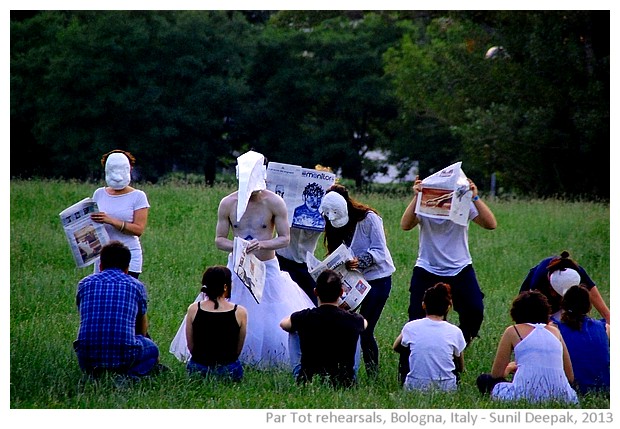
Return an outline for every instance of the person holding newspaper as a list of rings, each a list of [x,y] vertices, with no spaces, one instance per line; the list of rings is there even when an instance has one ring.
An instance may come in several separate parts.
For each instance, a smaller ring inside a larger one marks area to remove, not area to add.
[[[125,244],[131,251],[131,260],[129,270],[129,274],[137,279],[142,271],[143,256],[140,238],[146,228],[149,210],[150,206],[146,194],[142,191],[129,186],[131,178],[131,170],[136,161],[134,156],[129,152],[122,150],[114,150],[103,155],[101,163],[105,170],[105,178],[107,186],[98,188],[92,196],[99,208],[99,212],[91,213],[91,219],[96,222],[104,224],[110,240],[118,240]],[[95,263],[95,272],[98,272],[99,264]]]
[[[238,275],[233,275],[233,286],[231,300],[245,307],[248,313],[247,335],[240,357],[242,363],[262,368],[292,365],[294,374],[299,368],[300,353],[298,336],[294,335],[290,338],[279,326],[280,320],[296,311],[315,306],[308,296],[290,277],[281,271],[275,253],[275,249],[284,248],[289,244],[290,234],[287,210],[284,199],[266,188],[266,170],[264,155],[250,150],[238,158],[237,173],[239,181],[239,189],[223,198],[220,202],[218,209],[215,243],[218,249],[229,253],[228,266],[231,271],[236,273],[234,256],[235,238],[241,238],[247,242],[246,252],[264,263],[265,277],[260,304]]]
[[[350,249],[354,257],[345,263],[348,270],[359,270],[370,285],[371,289],[360,305],[360,314],[368,321],[368,327],[361,335],[361,349],[367,375],[373,378],[378,375],[379,367],[379,349],[374,335],[374,331],[391,291],[392,283],[392,275],[396,270],[386,240],[382,219],[378,214],[376,210],[351,198],[346,187],[340,184],[333,184],[327,191],[321,204],[320,210],[326,221],[324,241],[328,254],[335,251],[343,243]]]
[[[291,277],[304,291],[316,306],[318,303],[314,291],[316,283],[308,271],[308,267],[306,263],[306,254],[309,252],[314,255],[322,231],[314,229],[303,229],[295,226],[295,221],[290,229],[290,241],[288,247],[277,249],[276,253],[281,269],[289,273]],[[319,209],[324,193],[314,182],[304,189],[304,197],[305,205],[315,208],[321,221],[317,226],[324,230],[325,221],[320,213]],[[315,167],[316,170],[332,173],[332,169],[318,164]],[[311,201],[310,205],[307,201]]]
[[[417,176],[412,188],[414,193],[413,198],[403,213],[400,224],[402,230],[409,231],[419,225],[419,244],[418,257],[414,266],[410,286],[410,301],[408,311],[409,320],[423,319],[426,315],[422,304],[425,291],[439,282],[450,283],[454,310],[459,316],[459,326],[468,345],[477,335],[483,320],[483,295],[476,277],[468,244],[468,230],[470,220],[485,229],[492,230],[496,228],[497,224],[494,214],[479,196],[477,187],[471,179],[465,179],[472,197],[465,213],[464,225],[449,219],[441,219],[417,214],[418,199],[424,189],[422,181]],[[403,384],[409,369],[409,350],[400,354],[399,369],[399,378]],[[449,168],[438,173],[446,172],[446,176],[457,171]]]

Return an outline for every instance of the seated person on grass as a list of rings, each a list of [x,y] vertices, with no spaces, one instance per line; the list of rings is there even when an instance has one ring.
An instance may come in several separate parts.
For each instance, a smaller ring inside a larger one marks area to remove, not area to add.
[[[76,302],[80,317],[80,323],[77,338],[74,342],[74,347],[80,368],[89,375],[96,376],[107,371],[137,377],[151,374],[165,368],[159,364],[159,348],[147,335],[147,305],[148,299],[145,287],[140,281],[128,274],[131,253],[125,245],[117,241],[112,241],[103,247],[100,256],[100,272],[89,275],[80,281],[77,289]]]
[[[335,272],[329,269],[322,272],[317,279],[317,284],[315,291],[320,306],[295,312],[281,321],[280,325],[286,332],[297,332],[300,338],[301,358],[301,367],[297,377],[297,382],[303,383],[312,381],[315,375],[319,376],[330,382],[335,387],[350,387],[355,384],[356,378],[354,366],[357,347],[360,335],[367,325],[367,321],[359,314],[344,310],[339,307],[339,299],[344,291],[340,276]]]

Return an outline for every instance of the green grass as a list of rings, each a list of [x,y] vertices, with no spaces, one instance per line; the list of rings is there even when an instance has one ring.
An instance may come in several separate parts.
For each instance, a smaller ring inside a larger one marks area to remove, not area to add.
[[[144,250],[144,272],[141,277],[150,294],[149,318],[151,335],[160,347],[163,363],[171,368],[171,372],[131,385],[119,385],[110,379],[84,383],[72,347],[79,321],[74,299],[77,281],[91,273],[92,268],[76,269],[60,224],[58,213],[71,204],[92,193],[96,185],[74,182],[42,181],[12,181],[10,187],[10,408],[15,409],[195,409],[468,409],[537,408],[541,405],[497,403],[479,395],[474,382],[478,374],[489,371],[501,332],[510,323],[509,306],[529,268],[548,255],[566,250],[589,271],[609,304],[610,262],[610,212],[608,204],[554,200],[518,200],[489,202],[500,226],[494,231],[486,231],[473,224],[470,229],[470,247],[478,277],[485,296],[486,312],[480,335],[465,352],[466,369],[458,393],[426,394],[404,392],[397,381],[397,355],[391,351],[391,344],[406,321],[409,279],[417,251],[417,230],[404,232],[399,229],[399,221],[409,197],[382,193],[358,194],[352,190],[352,196],[377,208],[383,217],[389,246],[397,269],[393,277],[393,289],[376,331],[381,353],[381,373],[378,381],[369,381],[361,369],[359,388],[347,391],[336,391],[321,385],[297,386],[288,372],[275,370],[262,372],[247,370],[244,381],[236,386],[187,378],[183,365],[167,351],[188,306],[198,293],[202,274],[206,266],[226,263],[226,254],[215,249],[214,240],[217,207],[221,198],[233,190],[228,184],[211,187],[175,184],[138,186],[147,193],[151,206],[148,226],[142,239]],[[609,398],[595,395],[582,398],[579,408],[610,408]],[[543,408],[565,408],[563,404],[548,403]]]

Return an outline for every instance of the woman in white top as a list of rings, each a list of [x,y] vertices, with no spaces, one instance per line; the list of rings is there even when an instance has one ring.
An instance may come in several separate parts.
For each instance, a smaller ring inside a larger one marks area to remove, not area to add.
[[[499,342],[491,373],[478,376],[477,384],[482,393],[490,392],[492,398],[500,400],[518,400],[523,399],[533,402],[537,402],[553,400],[570,403],[578,403],[577,394],[571,386],[574,380],[573,371],[568,351],[558,328],[548,323],[550,307],[545,296],[538,291],[533,290],[521,293],[513,302],[510,313],[515,324],[506,328]],[[505,381],[514,372],[512,382]],[[515,359],[511,361],[513,350]]]
[[[427,317],[407,322],[393,344],[394,351],[398,352],[409,351],[409,370],[404,382],[404,389],[409,390],[425,390],[433,388],[446,391],[457,390],[458,375],[463,371],[464,365],[463,351],[467,345],[462,332],[458,327],[446,321],[447,314],[452,305],[450,285],[440,282],[425,291],[422,304]]]
[[[139,237],[143,234],[147,224],[148,214],[150,206],[146,194],[142,191],[129,186],[131,178],[131,169],[135,163],[135,157],[129,152],[121,150],[114,150],[103,155],[101,163],[105,170],[105,178],[107,186],[99,188],[93,193],[93,198],[98,204],[99,212],[91,214],[91,218],[97,222],[105,224],[110,240],[117,240],[122,242],[130,249],[131,255],[129,274],[137,279],[142,271],[142,249]],[[95,264],[95,272],[100,268]]]
[[[368,322],[368,327],[361,335],[361,349],[367,375],[372,378],[378,376],[379,362],[379,350],[374,334],[374,330],[391,291],[392,281],[391,277],[395,270],[392,258],[388,248],[382,221],[376,210],[351,198],[345,186],[338,184],[334,184],[327,190],[320,207],[321,214],[326,218],[324,241],[328,254],[332,252],[344,243],[350,249],[354,256],[352,260],[346,262],[347,269],[360,271],[371,287],[370,291],[363,301],[360,307],[360,313]]]

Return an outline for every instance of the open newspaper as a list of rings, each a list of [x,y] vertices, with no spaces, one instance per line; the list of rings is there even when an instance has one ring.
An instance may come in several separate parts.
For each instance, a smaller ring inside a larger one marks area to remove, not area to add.
[[[306,259],[309,273],[316,282],[319,275],[326,269],[334,270],[341,277],[344,289],[344,292],[340,299],[339,307],[348,310],[356,310],[370,290],[371,286],[364,278],[360,272],[355,270],[348,270],[345,265],[345,261],[354,258],[349,248],[342,244],[333,252],[322,261],[318,260],[312,253],[307,252]]]
[[[266,272],[264,262],[260,260],[253,254],[246,251],[249,242],[236,236],[234,239],[233,257],[234,263],[234,271],[249,291],[259,305],[262,298],[265,283]]]
[[[99,211],[97,204],[92,198],[84,198],[84,199],[63,210],[59,215],[74,258],[78,267],[85,267],[94,263],[98,258],[103,246],[109,242],[109,237],[105,228],[104,224],[94,222],[91,218],[90,214]]]
[[[460,225],[467,225],[469,216],[469,212],[472,193],[470,189],[470,185],[468,180],[461,168],[461,162],[457,162],[422,180],[422,191],[419,193],[415,210],[416,214],[433,218],[448,219]]]
[[[317,231],[324,231],[325,222],[319,210],[322,199],[326,191],[335,181],[335,174],[329,172],[305,168],[295,165],[271,162],[267,166],[267,188],[279,195],[284,199],[288,212],[289,226]]]

